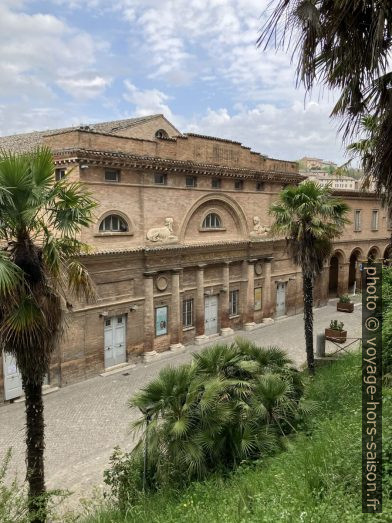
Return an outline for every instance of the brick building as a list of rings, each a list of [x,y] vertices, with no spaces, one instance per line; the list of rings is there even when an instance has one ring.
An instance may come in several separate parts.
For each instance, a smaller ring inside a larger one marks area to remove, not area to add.
[[[93,248],[83,259],[96,285],[98,299],[93,305],[72,300],[72,310],[67,312],[68,331],[53,357],[48,380],[51,385],[63,386],[101,373],[108,369],[142,357],[148,360],[161,351],[182,349],[189,342],[204,343],[212,337],[227,336],[238,328],[253,329],[280,316],[298,313],[302,310],[302,274],[287,256],[285,240],[270,236],[271,219],[267,210],[285,185],[300,183],[304,178],[298,173],[298,163],[270,159],[237,142],[193,134],[182,134],[160,114],[147,117],[0,138],[0,147],[17,151],[29,150],[39,144],[47,144],[54,151],[57,179],[67,174],[69,179],[82,181],[99,202],[95,225],[82,231],[81,238]],[[315,304],[319,305],[359,284],[359,261],[368,257],[389,258],[389,235],[386,214],[374,194],[351,191],[340,192],[352,209],[351,223],[334,246],[334,252],[316,285]],[[0,358],[0,399],[9,398],[21,393],[17,370],[10,359]]]

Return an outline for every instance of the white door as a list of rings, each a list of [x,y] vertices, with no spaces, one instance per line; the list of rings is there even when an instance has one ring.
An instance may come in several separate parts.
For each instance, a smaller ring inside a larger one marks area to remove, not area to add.
[[[5,400],[10,400],[19,397],[23,395],[22,382],[21,375],[17,367],[15,359],[13,356],[7,353],[3,352],[3,364],[4,384]]]
[[[210,296],[205,298],[205,335],[210,335],[218,333],[218,296]]]
[[[278,282],[277,284],[276,305],[276,315],[277,317],[282,316],[286,314],[286,283]]]
[[[126,362],[125,330],[126,318],[124,315],[105,319],[104,336],[105,368],[111,367]]]
[[[276,287],[276,316],[284,316],[286,313],[286,283],[279,282]]]

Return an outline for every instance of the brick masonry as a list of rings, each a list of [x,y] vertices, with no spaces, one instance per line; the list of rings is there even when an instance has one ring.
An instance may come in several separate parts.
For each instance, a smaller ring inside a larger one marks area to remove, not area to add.
[[[105,369],[104,348],[104,319],[124,316],[126,323],[126,361],[137,361],[144,352],[162,352],[179,343],[189,344],[204,333],[204,301],[206,296],[218,296],[217,335],[223,328],[240,329],[246,324],[259,323],[275,314],[277,283],[285,283],[287,316],[302,311],[302,276],[288,256],[283,240],[255,232],[255,216],[264,228],[272,225],[267,209],[287,183],[297,184],[302,180],[296,163],[269,159],[236,142],[193,135],[181,135],[167,120],[159,116],[112,133],[74,129],[41,137],[54,151],[57,165],[67,169],[70,180],[82,180],[99,203],[96,213],[96,224],[81,232],[81,237],[94,251],[83,259],[96,285],[99,300],[92,304],[82,303],[70,298],[74,308],[67,315],[68,330],[53,356],[49,378],[51,385],[64,386],[97,375]],[[315,305],[325,304],[330,294],[344,294],[359,279],[358,262],[372,253],[377,258],[388,258],[389,232],[386,214],[375,195],[353,192],[340,192],[351,208],[350,223],[334,245],[333,262],[327,264],[315,287]],[[102,232],[99,227],[103,219],[112,214],[120,215],[129,230],[121,232]],[[168,333],[161,336],[155,336],[155,308],[168,307]],[[193,299],[193,321],[190,327],[182,329],[182,304],[184,299]],[[222,226],[214,230],[203,228],[203,220],[210,213],[218,214]],[[230,290],[239,292],[238,314],[229,315]],[[107,168],[118,169],[118,182],[104,181]],[[361,209],[362,230],[354,232],[354,212]],[[371,230],[372,212],[378,209],[378,230]],[[186,176],[196,176],[196,187],[186,188]],[[261,288],[261,306],[255,307],[255,288]],[[165,174],[166,185],[155,184],[155,174]],[[0,359],[0,401],[3,396],[2,359]],[[164,129],[167,139],[154,138],[156,131]],[[242,190],[235,189],[235,179],[242,179]],[[213,188],[212,180],[220,179],[220,188]],[[167,224],[168,217],[172,226],[171,231]]]

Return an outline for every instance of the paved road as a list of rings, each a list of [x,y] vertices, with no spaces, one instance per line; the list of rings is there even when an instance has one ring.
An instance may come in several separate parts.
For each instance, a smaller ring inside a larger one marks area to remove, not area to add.
[[[133,444],[129,429],[130,422],[138,417],[138,411],[130,410],[127,403],[131,395],[155,376],[161,368],[167,365],[176,365],[188,361],[192,352],[200,350],[204,348],[192,345],[186,347],[186,351],[179,354],[171,354],[148,364],[140,364],[129,370],[109,376],[92,378],[86,381],[65,387],[45,397],[46,440],[46,464],[47,484],[49,488],[69,489],[74,493],[68,502],[69,506],[75,506],[79,498],[89,495],[94,485],[102,489],[102,472],[107,467],[109,457],[114,446],[118,445],[125,449],[130,449]],[[305,358],[302,314],[281,319],[272,324],[250,332],[237,331],[236,335],[244,336],[262,346],[275,345],[285,348],[297,366],[303,365]],[[13,455],[11,471],[23,479],[25,474],[24,453],[24,403],[13,403],[0,408],[0,463],[7,448],[12,447]],[[360,306],[356,305],[354,314],[336,313],[336,302],[330,302],[328,306],[315,310],[315,334],[323,331],[331,319],[337,319],[344,322],[350,337],[360,336]]]

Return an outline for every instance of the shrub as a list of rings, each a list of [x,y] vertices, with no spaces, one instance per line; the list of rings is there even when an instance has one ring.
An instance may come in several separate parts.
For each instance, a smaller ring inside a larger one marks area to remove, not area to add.
[[[339,296],[339,302],[342,303],[350,303],[351,301],[351,300],[348,294],[343,295]]]
[[[329,328],[333,330],[342,331],[344,327],[344,323],[337,320],[331,320]]]
[[[382,329],[383,343],[383,350],[382,354],[383,364],[383,372],[385,379],[391,381],[392,377],[392,267],[385,267],[383,271],[382,300],[383,298],[383,325]]]
[[[143,485],[143,458],[145,453],[147,465],[145,483],[147,489],[154,489],[169,485],[173,486],[186,484],[195,479],[201,479],[217,470],[229,471],[238,466],[241,462],[267,456],[283,446],[283,437],[291,432],[302,417],[315,409],[314,402],[306,402],[302,399],[304,388],[301,376],[292,366],[285,352],[277,348],[260,348],[246,340],[238,340],[230,345],[218,344],[194,355],[192,363],[174,368],[168,367],[161,370],[160,375],[131,399],[130,406],[139,408],[143,415],[134,425],[134,429],[143,433],[133,452],[125,455],[116,451],[112,458],[112,469],[106,472],[105,480],[111,487],[111,492],[122,506],[136,499]]]
[[[3,461],[0,465],[0,521],[3,523],[24,523],[29,521],[28,514],[27,499],[25,489],[19,485],[14,478],[8,486],[7,486],[5,482],[7,471],[11,457],[11,451],[9,448],[6,453]]]

